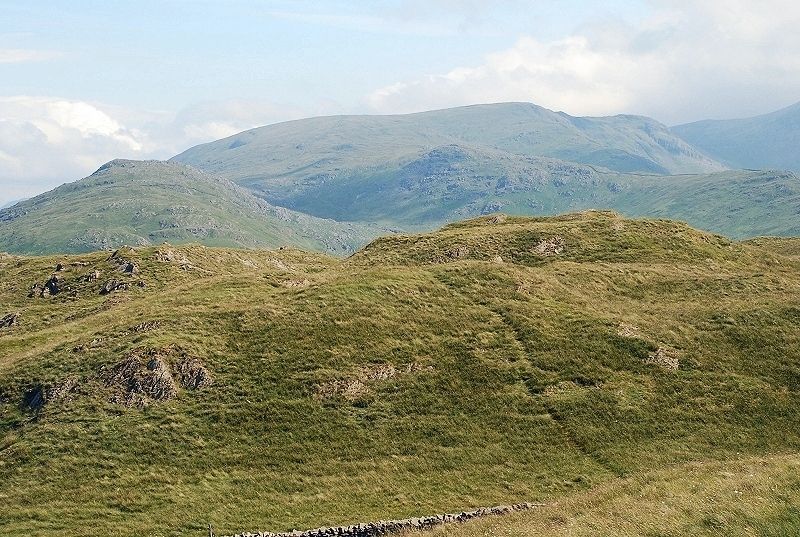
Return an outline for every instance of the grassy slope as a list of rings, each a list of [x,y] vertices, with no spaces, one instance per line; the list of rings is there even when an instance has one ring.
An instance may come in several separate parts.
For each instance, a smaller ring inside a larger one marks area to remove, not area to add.
[[[420,226],[429,228],[449,222],[500,210],[512,214],[554,214],[587,209],[613,209],[630,216],[651,216],[684,220],[695,226],[738,238],[766,235],[799,235],[800,231],[797,215],[800,210],[800,179],[792,173],[773,171],[728,171],[705,175],[665,176],[617,173],[604,169],[552,159],[518,156],[507,152],[454,145],[449,145],[352,175],[341,172],[336,180],[320,183],[314,190],[288,195],[280,201],[288,207],[319,216],[338,220],[369,221],[409,228]]]
[[[734,167],[745,168],[774,168],[800,171],[800,155],[797,149],[800,144],[800,102],[779,111],[755,117],[729,120],[706,120],[674,127],[670,130],[714,158]]]
[[[624,220],[605,212],[556,218],[479,220],[456,224],[430,235],[381,239],[347,261],[292,251],[272,252],[181,247],[193,269],[154,260],[154,247],[123,253],[138,262],[148,287],[106,297],[97,296],[98,283],[77,283],[84,271],[111,271],[103,253],[71,258],[0,258],[0,302],[5,310],[22,312],[21,324],[0,334],[0,534],[163,535],[200,534],[209,521],[222,533],[260,528],[285,529],[439,512],[520,500],[549,500],[638,473],[686,462],[796,451],[800,446],[800,377],[797,323],[800,319],[800,273],[797,259],[772,251],[773,242],[739,244],[671,222]],[[213,387],[140,412],[114,406],[99,392],[48,406],[37,416],[18,407],[25,388],[114,363],[136,346],[157,347],[175,342],[204,360],[217,379]],[[313,384],[354,376],[366,364],[418,364],[419,371],[372,383],[356,398],[314,399]],[[64,277],[78,289],[78,298],[26,299],[28,285],[47,278],[55,263],[76,259],[91,265],[69,268]],[[642,362],[660,344],[681,352],[681,368],[673,373]],[[530,251],[542,238],[562,236],[567,244],[562,255],[544,258]],[[154,331],[134,334],[129,327],[149,319],[162,322]],[[617,335],[620,321],[640,327],[638,338]],[[286,288],[285,281],[309,281],[305,286]],[[71,350],[97,339],[86,353]]]
[[[25,253],[80,252],[118,246],[156,244],[166,241],[175,243],[196,242],[219,246],[274,247],[288,245],[324,250],[340,254],[350,252],[378,233],[367,226],[344,224],[315,218],[270,205],[237,186],[178,163],[131,161],[118,160],[104,166],[91,176],[20,203],[0,213],[0,250]]]
[[[586,537],[604,535],[623,537],[657,536],[662,537],[707,536],[744,537],[781,537],[800,534],[800,457],[796,454],[778,456],[745,458],[722,462],[695,462],[642,473],[628,478],[612,480],[589,491],[569,495],[554,504],[522,514],[476,521],[464,525],[439,528],[428,534],[434,537],[483,537],[489,535],[501,535],[511,537],[534,535],[545,537]]]
[[[307,191],[321,182],[335,180],[341,175],[366,171],[397,159],[406,158],[442,145],[459,144],[490,150],[500,150],[523,156],[542,156],[598,165],[621,171],[642,171],[660,173],[689,173],[721,170],[722,166],[702,155],[652,119],[635,116],[619,116],[599,118],[577,118],[526,103],[503,103],[462,107],[414,114],[389,116],[341,116],[312,118],[261,127],[220,140],[191,148],[172,159],[219,174],[240,184],[263,192],[266,198],[279,204],[283,196]]]

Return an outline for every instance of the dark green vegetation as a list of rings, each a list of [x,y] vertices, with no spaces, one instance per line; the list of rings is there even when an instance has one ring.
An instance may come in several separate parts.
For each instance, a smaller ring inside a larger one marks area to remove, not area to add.
[[[673,127],[673,132],[711,157],[720,161],[729,166],[739,168],[770,168],[800,171],[800,103],[791,106],[775,112],[755,117],[729,120],[706,120]]]
[[[447,226],[434,234],[381,238],[347,260],[289,250],[275,252],[163,246],[66,257],[0,257],[0,315],[19,312],[17,325],[0,329],[0,533],[4,535],[202,535],[209,521],[219,533],[259,529],[283,530],[451,511],[518,501],[559,501],[568,520],[576,493],[640,489],[658,507],[655,491],[633,478],[650,475],[687,504],[715,481],[696,487],[686,462],[736,470],[738,457],[777,462],[764,467],[753,486],[796,468],[800,436],[800,248],[796,239],[764,239],[738,243],[670,221],[626,220],[611,213],[588,213],[551,218],[487,217]],[[203,361],[215,383],[139,409],[112,403],[101,373],[131,355],[172,348]],[[751,523],[797,531],[797,480],[784,476],[756,489],[766,506]],[[727,535],[725,523],[743,520],[729,498],[691,523],[688,511],[674,520],[710,534]],[[62,292],[50,297],[26,298],[31,284],[46,282],[59,262]],[[47,398],[39,410],[29,408],[38,387],[63,387],[65,379],[75,379],[75,387]],[[100,296],[101,285],[109,278],[131,283],[130,289]],[[121,258],[138,266],[133,275],[119,272]]]
[[[197,242],[219,246],[272,247],[290,245],[341,254],[351,252],[379,232],[367,226],[327,221],[271,205],[228,181],[207,175],[193,168],[176,163],[117,160],[105,165],[89,177],[27,200],[0,211],[0,250],[33,254],[64,252],[83,252],[124,245],[149,245],[169,241],[174,243]]]

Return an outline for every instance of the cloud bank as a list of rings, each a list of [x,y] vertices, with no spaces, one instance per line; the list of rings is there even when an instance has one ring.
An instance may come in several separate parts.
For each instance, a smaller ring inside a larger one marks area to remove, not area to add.
[[[521,37],[513,47],[486,56],[481,64],[454,68],[447,72],[399,82],[376,90],[366,97],[366,104],[371,110],[384,113],[409,112],[481,102],[530,101],[549,108],[582,115],[633,113],[650,115],[670,124],[711,117],[739,116],[764,112],[800,100],[800,3],[784,0],[766,0],[759,2],[740,0],[690,2],[682,0],[652,1],[653,13],[634,27],[618,21],[604,21],[585,25],[571,35],[558,40],[542,41],[530,36]]]
[[[250,128],[304,115],[299,110],[256,100],[233,100],[202,103],[185,108],[176,114],[133,110],[53,97],[15,96],[0,98],[0,205],[8,201],[32,196],[66,182],[76,180],[91,173],[104,163],[115,158],[147,159],[152,158],[165,159],[193,145],[225,137]]]
[[[463,65],[377,87],[370,84],[369,67],[353,82],[351,73],[342,73],[342,80],[320,81],[318,102],[297,106],[272,101],[278,97],[230,99],[197,103],[178,111],[144,110],[58,97],[21,95],[0,97],[0,202],[32,195],[86,175],[112,158],[167,158],[195,144],[218,139],[255,126],[314,115],[348,112],[401,113],[486,102],[527,101],[576,115],[645,114],[671,125],[706,118],[742,117],[766,112],[800,101],[800,4],[789,0],[699,0],[644,0],[649,8],[635,23],[595,16],[558,38],[548,39],[534,35],[520,35],[510,47],[487,54],[472,65]],[[366,26],[382,32],[396,26],[412,40],[416,34],[449,35],[502,29],[502,24],[493,22],[494,4],[472,0],[401,0],[391,8],[342,11],[339,15],[280,14],[311,25]],[[22,64],[56,58],[52,52],[20,48],[0,48],[0,64]],[[356,84],[351,103],[326,101],[326,84]],[[514,0],[512,5],[531,10],[532,3]]]

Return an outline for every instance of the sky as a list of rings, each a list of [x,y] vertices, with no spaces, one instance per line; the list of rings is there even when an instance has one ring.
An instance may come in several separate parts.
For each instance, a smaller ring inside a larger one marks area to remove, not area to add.
[[[744,117],[774,111],[800,100],[800,2],[783,0],[604,0],[365,0],[361,1],[123,0],[0,0],[0,204],[30,196],[87,175],[112,158],[168,158],[194,145],[266,124],[316,115],[403,113],[485,102],[525,101],[576,115],[643,114],[670,125],[710,118]]]

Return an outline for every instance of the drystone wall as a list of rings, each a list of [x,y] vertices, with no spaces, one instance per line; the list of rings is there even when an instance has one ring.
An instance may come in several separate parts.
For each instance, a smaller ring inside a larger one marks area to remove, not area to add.
[[[323,527],[309,530],[278,533],[265,532],[245,533],[236,534],[229,537],[378,537],[403,531],[428,529],[442,524],[462,522],[477,518],[494,515],[500,515],[542,506],[541,504],[521,503],[522,504],[507,505],[484,508],[453,514],[443,514],[407,519],[383,521],[339,527]]]

